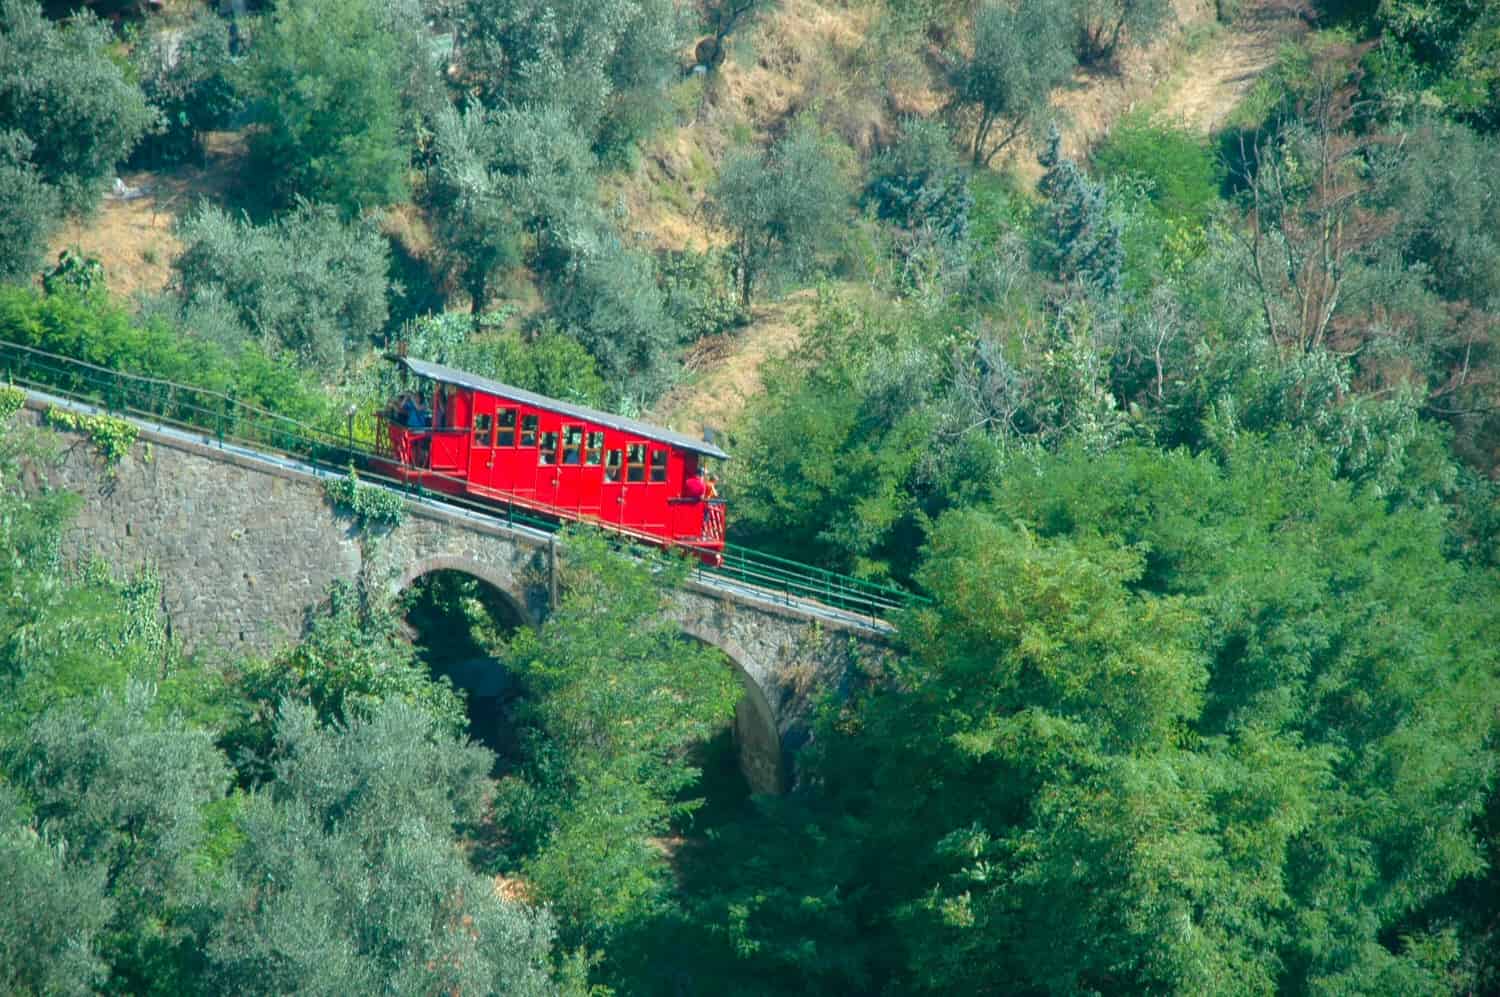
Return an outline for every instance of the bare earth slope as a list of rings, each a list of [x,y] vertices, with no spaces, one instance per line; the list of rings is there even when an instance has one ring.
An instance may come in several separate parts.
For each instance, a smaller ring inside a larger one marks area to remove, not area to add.
[[[1308,25],[1280,0],[1255,0],[1247,4],[1238,21],[1201,50],[1191,55],[1169,82],[1165,104],[1155,117],[1161,124],[1174,124],[1195,133],[1208,134],[1218,129],[1253,86],[1262,73],[1271,67],[1282,44],[1304,32]]]

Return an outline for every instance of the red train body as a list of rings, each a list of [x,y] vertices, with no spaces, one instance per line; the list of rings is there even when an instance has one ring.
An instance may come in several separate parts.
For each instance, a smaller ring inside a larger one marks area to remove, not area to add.
[[[426,488],[539,511],[564,519],[595,523],[657,545],[687,548],[709,563],[721,561],[726,525],[724,501],[698,497],[689,479],[701,478],[706,458],[727,459],[728,455],[715,446],[660,427],[557,400],[434,363],[403,357],[394,360],[419,379],[420,389],[408,394],[411,403],[395,401],[377,417],[377,471]],[[412,417],[418,399],[429,415]]]

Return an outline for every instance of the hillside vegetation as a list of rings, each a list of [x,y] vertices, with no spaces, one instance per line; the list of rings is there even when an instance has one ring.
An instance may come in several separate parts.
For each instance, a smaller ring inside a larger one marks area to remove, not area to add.
[[[325,593],[299,641],[262,659],[187,654],[174,642],[153,575],[61,557],[75,497],[24,488],[56,443],[16,418],[21,392],[0,393],[0,919],[0,989],[7,993],[892,994],[1492,994],[1500,985],[1500,7],[1449,0],[1008,0],[818,3],[808,0],[266,0],[230,19],[208,4],[0,0],[0,340],[213,390],[323,429],[364,435],[395,382],[379,355],[394,347],[559,397],[726,435],[725,493],[736,543],[920,592],[886,659],[857,661],[824,692],[783,797],[752,797],[729,759],[737,685],[719,653],[682,641],[661,612],[682,565],[624,558],[586,531],[568,535],[560,605],[538,630],[512,630],[478,581],[438,572],[400,600],[345,587]],[[505,707],[482,707],[450,678],[476,660],[504,671]],[[329,494],[369,543],[399,508],[361,505],[353,480]],[[101,462],[129,448],[101,422]]]

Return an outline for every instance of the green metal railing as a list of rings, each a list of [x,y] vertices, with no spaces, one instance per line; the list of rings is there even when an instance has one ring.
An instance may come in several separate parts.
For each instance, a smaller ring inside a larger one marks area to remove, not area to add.
[[[558,521],[505,501],[479,502],[374,471],[371,461],[389,459],[359,445],[352,431],[341,433],[307,425],[216,391],[120,371],[0,339],[0,378],[12,384],[94,406],[112,414],[131,416],[207,437],[221,444],[230,444],[294,459],[336,474],[355,464],[362,480],[484,514],[506,523],[553,533],[562,526]],[[902,589],[844,575],[726,543],[721,566],[700,565],[694,570],[703,579],[721,578],[756,588],[783,601],[808,600],[877,620],[925,600]]]

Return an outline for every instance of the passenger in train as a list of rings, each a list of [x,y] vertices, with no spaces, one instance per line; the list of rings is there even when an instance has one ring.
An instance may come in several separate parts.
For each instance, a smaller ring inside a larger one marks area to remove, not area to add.
[[[717,479],[716,475],[710,473],[707,476],[704,486],[704,493],[703,497],[710,500],[718,498]]]
[[[695,470],[684,482],[684,497],[691,500],[700,500],[705,497],[707,486],[699,471]]]

